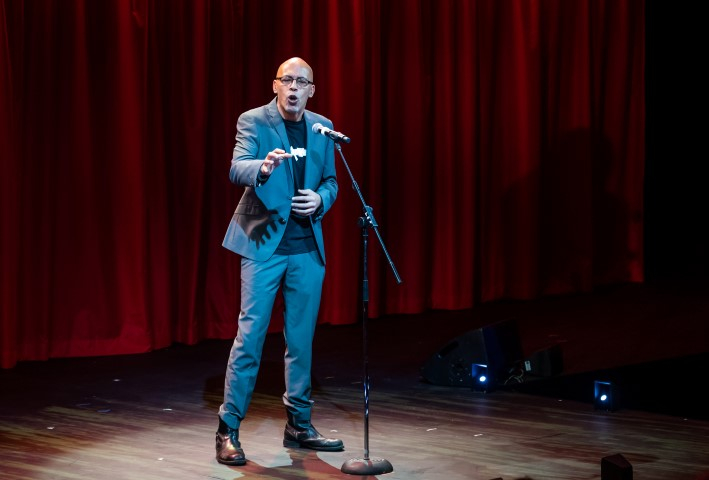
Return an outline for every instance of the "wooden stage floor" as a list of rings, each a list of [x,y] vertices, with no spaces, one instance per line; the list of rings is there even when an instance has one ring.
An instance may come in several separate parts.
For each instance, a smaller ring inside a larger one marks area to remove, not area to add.
[[[193,346],[175,345],[167,349],[139,355],[26,362],[0,372],[0,479],[193,480],[278,479],[282,480],[376,478],[392,480],[601,479],[601,459],[618,454],[630,464],[635,480],[709,479],[709,396],[705,393],[709,337],[709,290],[706,285],[622,285],[591,294],[523,302],[498,302],[467,311],[385,317],[367,321],[369,370],[371,381],[369,404],[369,457],[389,460],[395,471],[374,477],[341,473],[343,462],[364,457],[365,437],[363,381],[362,325],[320,326],[316,335],[314,382],[314,425],[324,434],[344,439],[346,451],[330,453],[285,449],[281,444],[285,416],[281,401],[283,336],[269,334],[253,402],[240,432],[249,463],[244,467],[226,467],[214,461],[214,435],[223,386],[224,368],[231,342],[212,340]],[[421,366],[454,338],[466,333],[514,317],[525,356],[557,344],[562,351],[563,369],[559,374],[525,378],[483,394],[468,387],[433,384],[421,377]],[[611,412],[593,408],[593,379],[611,379],[621,391],[619,408]],[[609,476],[609,480],[632,477]]]

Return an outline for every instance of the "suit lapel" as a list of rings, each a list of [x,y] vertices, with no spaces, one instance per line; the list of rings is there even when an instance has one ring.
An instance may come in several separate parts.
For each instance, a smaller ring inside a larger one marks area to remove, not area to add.
[[[312,179],[309,175],[318,174],[318,169],[314,167],[316,161],[314,152],[317,150],[312,147],[320,140],[314,132],[312,131],[313,119],[310,113],[306,110],[304,113],[304,117],[306,126],[306,145],[307,153],[304,174],[304,188],[308,188],[307,185],[313,185],[312,189],[317,189],[317,185],[319,184],[319,179]]]
[[[277,98],[274,98],[266,107],[266,109],[271,127],[276,131],[282,143],[282,148],[288,153],[290,153],[290,144],[284,122],[278,111],[276,103]],[[293,189],[294,182],[293,179],[293,172],[290,158],[284,164],[286,168],[287,177],[289,192]]]

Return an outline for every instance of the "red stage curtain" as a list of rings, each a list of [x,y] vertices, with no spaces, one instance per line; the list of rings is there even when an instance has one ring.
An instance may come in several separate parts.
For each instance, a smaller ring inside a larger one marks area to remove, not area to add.
[[[354,140],[342,149],[404,283],[397,284],[373,232],[369,236],[370,316],[472,307],[481,302],[587,291],[600,284],[643,280],[642,198],[644,150],[644,2],[640,0],[388,0],[332,1],[3,0],[0,4],[0,343],[2,368],[24,360],[145,352],[179,342],[191,344],[207,338],[229,338],[235,335],[239,287],[238,258],[220,245],[241,190],[227,181],[238,113],[271,100],[271,83],[280,62],[297,54],[314,67],[316,92],[308,107],[328,116]],[[325,220],[328,266],[320,322],[340,325],[358,321],[362,234],[356,222],[363,210],[338,157],[340,197]],[[281,319],[275,315],[271,330],[280,330]]]

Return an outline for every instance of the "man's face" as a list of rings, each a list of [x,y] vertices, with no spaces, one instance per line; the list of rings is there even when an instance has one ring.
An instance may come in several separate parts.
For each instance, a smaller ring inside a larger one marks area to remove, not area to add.
[[[277,78],[286,79],[294,79],[290,82],[284,82],[280,80],[274,79],[273,84],[273,90],[277,95],[277,103],[279,111],[285,120],[298,121],[302,118],[308,99],[313,96],[315,88],[313,84],[309,83],[305,86],[298,86],[298,78],[302,84],[304,83],[302,79],[312,82],[312,72],[308,65],[301,61],[297,60],[289,60],[280,66],[277,73]]]

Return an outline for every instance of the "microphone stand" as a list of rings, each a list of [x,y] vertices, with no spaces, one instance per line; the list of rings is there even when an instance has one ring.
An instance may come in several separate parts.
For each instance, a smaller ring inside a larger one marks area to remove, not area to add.
[[[367,335],[368,304],[369,300],[367,260],[368,234],[368,228],[373,229],[392,270],[398,284],[403,283],[385,246],[378,229],[378,225],[374,217],[371,207],[367,205],[356,181],[343,154],[339,142],[335,140],[335,146],[351,179],[353,187],[363,206],[364,216],[358,219],[358,224],[361,229],[362,241],[362,270],[363,275],[361,287],[362,307],[361,311],[363,330],[364,388],[364,454],[362,458],[353,458],[347,461],[342,465],[341,472],[356,475],[377,475],[393,472],[393,466],[388,460],[369,456],[369,379],[367,346],[368,342]]]

